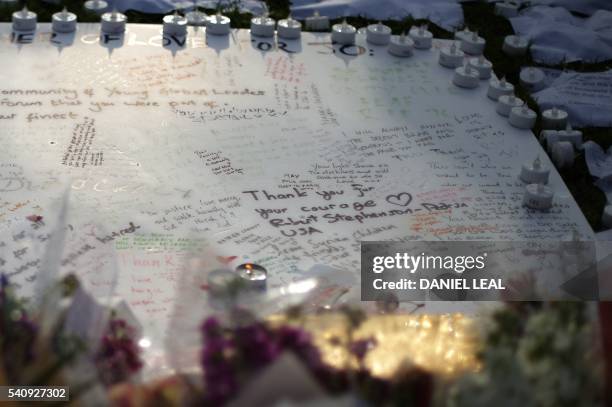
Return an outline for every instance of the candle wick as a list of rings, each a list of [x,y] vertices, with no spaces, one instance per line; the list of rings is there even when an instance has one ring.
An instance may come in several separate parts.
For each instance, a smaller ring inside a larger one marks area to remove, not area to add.
[[[512,94],[508,96],[508,100],[510,104],[514,104],[515,100],[515,96]]]
[[[451,54],[455,54],[456,52],[456,48],[457,48],[455,43],[453,42],[450,48],[450,52]]]
[[[383,25],[381,21],[378,21],[376,29],[378,30],[376,31],[383,31]]]
[[[479,32],[475,31],[473,32],[472,33],[472,41],[476,42],[478,39],[478,33]]]
[[[539,155],[537,155],[533,163],[533,168],[536,169],[540,169],[541,165],[541,163]]]
[[[404,44],[406,41],[406,36],[405,31],[403,31],[400,36],[400,43]]]
[[[501,87],[506,87],[506,81],[505,77],[502,77],[499,83]]]
[[[424,25],[420,25],[418,31],[419,35],[422,35],[420,36],[424,35],[425,30]]]
[[[558,115],[558,111],[556,107],[553,107],[552,110],[552,115],[553,117],[557,117]]]
[[[28,13],[28,10],[26,5],[25,4],[21,12],[22,17],[27,17]]]
[[[68,12],[66,7],[64,7],[62,11],[62,15],[65,20],[67,16],[67,14]]]

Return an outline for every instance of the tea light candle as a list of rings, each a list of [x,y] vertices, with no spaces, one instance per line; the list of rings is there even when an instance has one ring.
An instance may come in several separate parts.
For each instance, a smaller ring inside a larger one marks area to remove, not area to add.
[[[474,31],[470,36],[464,37],[461,41],[461,50],[469,54],[474,55],[480,55],[483,53],[486,43],[485,38],[478,36],[478,32]]]
[[[457,48],[456,43],[453,42],[450,47],[441,49],[438,60],[439,64],[445,67],[453,69],[462,66],[465,54]]]
[[[208,17],[206,24],[206,33],[213,35],[229,35],[231,27],[230,26],[231,21],[229,17],[222,15],[219,11],[213,16]]]
[[[479,83],[479,75],[477,71],[472,68],[469,64],[464,65],[464,66],[456,68],[454,73],[453,80],[453,84],[459,87],[466,88],[476,88]]]
[[[279,21],[277,25],[277,32],[279,37],[286,39],[295,39],[300,38],[301,34],[302,24],[298,21],[294,19],[289,15],[287,19],[283,19]]]
[[[12,26],[15,31],[35,31],[37,24],[37,14],[33,12],[28,10],[26,6],[20,11],[12,12]]]
[[[602,224],[607,228],[612,228],[612,205],[606,205],[603,212],[602,217]]]
[[[514,93],[509,95],[503,95],[499,97],[496,107],[496,112],[502,116],[508,117],[512,109],[516,107],[520,107],[524,105],[524,102],[520,99],[514,96]]]
[[[524,198],[523,205],[528,207],[532,209],[543,210],[547,210],[551,208],[554,194],[551,188],[542,184],[528,184],[525,188]]]
[[[488,86],[487,96],[491,99],[497,102],[500,96],[505,95],[509,95],[514,93],[514,86],[506,81],[504,76],[499,80],[496,78],[492,78],[489,82],[489,88]]]
[[[553,144],[551,156],[552,160],[558,168],[564,168],[572,166],[574,162],[575,157],[574,148],[572,143],[568,141],[558,141]]]
[[[526,54],[528,47],[528,42],[526,38],[520,36],[514,35],[510,35],[505,37],[502,49],[507,55],[514,56],[521,56]]]
[[[414,43],[412,39],[406,36],[404,32],[399,36],[392,37],[388,50],[390,54],[400,57],[410,57],[413,53]]]
[[[258,17],[251,18],[251,34],[255,36],[262,37],[273,37],[275,32],[276,21],[266,15]]]
[[[505,1],[496,3],[494,11],[495,14],[501,16],[508,18],[514,17],[518,15],[518,10],[519,6],[517,3],[504,0]]]
[[[75,31],[77,26],[77,17],[74,13],[68,12],[65,7],[61,12],[55,13],[52,16],[52,27],[53,31],[60,33],[70,33]]]
[[[330,26],[329,18],[326,16],[321,16],[316,9],[311,17],[307,17],[305,23],[306,29],[313,31],[325,31],[329,30]]]
[[[345,45],[349,45],[354,44],[357,31],[355,27],[347,23],[345,18],[341,24],[336,24],[332,26],[332,32],[331,36],[332,42]]]
[[[114,10],[112,12],[103,14],[101,18],[101,30],[106,33],[122,33],[126,30],[127,16]]]
[[[536,121],[537,115],[534,111],[530,109],[525,104],[520,107],[515,107],[511,109],[509,116],[509,123],[514,127],[521,129],[530,129],[534,126]]]
[[[248,282],[250,287],[257,289],[262,290],[266,288],[267,275],[267,270],[263,267],[259,265],[251,263],[240,264],[236,269],[236,271],[241,278]]]
[[[552,148],[556,142],[560,141],[559,132],[560,131],[552,130],[543,130],[540,134],[540,141],[545,143],[547,147],[548,154],[552,154]]]
[[[391,31],[390,27],[386,26],[379,21],[377,24],[372,24],[367,27],[366,32],[366,40],[371,44],[384,46],[389,44],[391,39]]]
[[[412,27],[409,32],[409,37],[413,40],[414,44],[414,48],[419,49],[429,49],[432,47],[433,35],[430,31],[429,32],[423,24],[417,28],[416,27]]]
[[[576,149],[581,149],[583,140],[581,131],[572,129],[571,123],[567,123],[566,128],[563,130],[557,132],[557,136],[560,141],[567,141],[572,143]]]
[[[545,110],[542,114],[542,127],[545,129],[563,129],[566,127],[568,118],[568,113],[555,107],[551,107],[553,108]]]
[[[460,31],[456,31],[454,35],[454,39],[459,41],[463,40],[463,39],[471,36],[471,32],[467,26],[462,30]]]
[[[108,4],[106,1],[102,0],[89,0],[84,3],[84,8],[89,11],[97,14],[101,14],[108,9]]]
[[[492,63],[488,60],[482,55],[478,57],[474,58],[470,58],[468,63],[469,63],[471,67],[475,69],[479,74],[480,79],[488,79],[491,77],[492,69]]]
[[[187,20],[188,25],[193,26],[205,26],[207,17],[209,16],[203,12],[202,12],[196,7],[195,9],[185,14],[185,17]]]
[[[545,87],[545,74],[541,69],[533,67],[529,67],[524,69],[520,73],[520,83],[531,92],[535,92]]]
[[[548,182],[550,170],[542,166],[539,156],[538,155],[531,165],[523,164],[520,175],[520,179],[527,184],[547,184]]]
[[[163,33],[169,35],[185,36],[187,33],[187,19],[179,14],[177,10],[173,14],[167,15],[163,17]]]

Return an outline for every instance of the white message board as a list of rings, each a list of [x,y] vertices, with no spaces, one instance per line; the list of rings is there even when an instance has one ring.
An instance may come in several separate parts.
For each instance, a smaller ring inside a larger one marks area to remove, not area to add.
[[[56,36],[43,24],[36,34],[12,35],[8,23],[0,26],[0,267],[25,294],[45,273],[45,248],[54,230],[66,234],[56,255],[64,273],[76,273],[91,292],[99,296],[117,295],[126,299],[152,338],[164,338],[170,316],[191,314],[200,318],[205,311],[194,305],[177,312],[176,301],[205,297],[205,287],[185,283],[185,274],[206,272],[193,261],[194,253],[214,253],[215,261],[233,267],[248,260],[267,267],[269,290],[303,279],[305,270],[318,263],[346,271],[355,278],[343,280],[354,297],[358,297],[360,240],[501,240],[568,239],[576,233],[589,238],[593,233],[559,176],[531,132],[512,128],[486,97],[486,81],[476,90],[460,89],[451,84],[452,71],[437,65],[438,48],[445,42],[435,41],[433,50],[417,51],[411,59],[390,56],[385,48],[368,45],[360,34],[356,46],[331,45],[329,34],[304,33],[299,41],[276,41],[252,38],[247,30],[234,30],[229,37],[206,37],[202,31],[190,31],[187,39],[162,38],[160,26],[130,25],[125,36],[100,36],[98,24],[80,25],[75,35]],[[550,184],[555,193],[553,208],[546,213],[522,207],[524,184],[517,179],[522,164],[531,162],[538,156],[552,170]],[[69,197],[65,222],[59,215],[65,195]]]

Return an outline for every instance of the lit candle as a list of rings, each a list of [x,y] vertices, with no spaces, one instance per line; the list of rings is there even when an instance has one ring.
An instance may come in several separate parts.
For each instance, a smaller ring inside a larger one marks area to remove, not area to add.
[[[257,289],[262,290],[266,288],[267,276],[267,270],[263,267],[259,265],[251,263],[246,263],[238,266],[236,270],[240,277],[249,284],[249,287]]]
[[[228,35],[231,29],[230,24],[231,22],[229,17],[222,15],[218,12],[213,16],[209,16],[206,22],[206,33],[213,35]]]
[[[77,17],[74,13],[68,12],[65,7],[61,12],[55,13],[52,16],[52,27],[53,31],[60,33],[70,33],[75,31],[77,26]]]
[[[425,25],[422,25],[418,27],[412,27],[409,32],[409,37],[413,40],[414,44],[414,48],[419,49],[429,49],[432,47],[433,35],[430,31],[428,31]]]
[[[478,56],[480,57],[470,58],[468,63],[469,63],[471,67],[478,71],[480,79],[488,79],[491,77],[492,69],[492,63],[488,60],[482,55]]]
[[[405,33],[400,34],[402,35],[392,37],[388,50],[389,53],[395,56],[402,57],[408,57],[413,54],[414,42],[410,37],[407,37]]]
[[[294,19],[289,15],[287,19],[283,19],[279,21],[277,25],[277,33],[280,38],[289,39],[295,39],[300,38],[301,34],[302,24],[298,21]]]
[[[461,50],[469,54],[474,55],[481,55],[484,51],[485,46],[486,42],[484,38],[479,36],[477,31],[473,31],[472,34],[461,39]]]
[[[545,110],[542,114],[542,127],[545,129],[563,129],[567,126],[568,114],[566,111],[558,109],[557,107],[553,107],[550,109]]]
[[[606,205],[603,212],[602,217],[602,223],[605,227],[609,229],[612,228],[612,205]]]
[[[28,10],[25,5],[21,11],[16,11],[12,13],[12,26],[15,31],[35,31],[37,24],[37,14]]]
[[[101,14],[106,10],[108,9],[108,4],[106,1],[102,0],[89,0],[84,3],[84,8],[89,11],[97,14]]]
[[[465,54],[460,50],[457,47],[456,43],[454,41],[451,46],[446,48],[441,48],[438,61],[440,65],[449,68],[454,69],[463,65],[464,58]]]
[[[545,87],[545,74],[541,69],[533,67],[529,67],[524,69],[520,71],[520,83],[531,92],[536,92],[544,87]]]
[[[172,14],[170,14],[163,17],[163,33],[168,35],[185,36],[187,33],[187,19],[179,14],[177,10]]]
[[[554,194],[551,188],[542,184],[528,184],[525,188],[524,198],[523,201],[523,205],[528,207],[532,209],[543,210],[549,210],[552,206],[553,198]]]
[[[529,45],[527,39],[523,37],[515,35],[510,35],[505,37],[502,49],[505,53],[511,56],[521,56],[526,54]]]
[[[317,10],[315,10],[312,16],[306,18],[305,24],[307,29],[313,31],[325,31],[329,30],[330,26],[329,18],[325,16],[321,16]]]
[[[366,32],[366,40],[370,43],[376,45],[380,45],[384,46],[390,44],[391,35],[391,31],[390,27],[386,26],[379,21],[377,24],[372,24],[367,27]]]
[[[489,82],[489,88],[488,86],[487,96],[492,100],[497,102],[500,96],[513,94],[514,90],[514,86],[510,83],[506,81],[505,77],[503,77],[499,80],[496,78],[492,78]]]
[[[347,45],[354,44],[357,31],[355,27],[347,23],[346,19],[344,19],[341,24],[336,24],[332,26],[332,31],[331,38],[333,43],[335,43]]]
[[[251,34],[255,36],[262,37],[273,37],[275,32],[276,21],[268,16],[266,12],[263,16],[255,17],[251,19]]]
[[[553,144],[551,157],[556,166],[560,169],[570,167],[573,165],[575,157],[574,148],[572,143],[568,141],[558,141]]]
[[[476,88],[479,83],[479,73],[468,64],[465,65],[457,68],[456,67],[452,81],[454,85],[463,88]]]
[[[524,105],[524,102],[520,99],[514,96],[514,93],[509,95],[503,95],[499,97],[496,107],[496,112],[502,116],[508,117],[512,109],[516,107],[520,107]]]
[[[523,164],[520,175],[520,179],[527,184],[547,184],[548,182],[550,170],[542,166],[539,156],[538,155],[531,165]]]
[[[126,30],[127,17],[125,14],[119,13],[114,8],[112,12],[103,14],[101,18],[101,31],[108,33],[122,33]]]
[[[536,121],[537,115],[534,111],[528,108],[525,103],[522,107],[515,107],[511,109],[509,116],[509,123],[514,127],[521,129],[530,129],[534,126]]]
[[[499,2],[495,4],[495,9],[494,11],[496,15],[502,16],[508,18],[514,17],[518,15],[518,11],[519,5],[515,2],[511,2],[504,0],[503,2]]]

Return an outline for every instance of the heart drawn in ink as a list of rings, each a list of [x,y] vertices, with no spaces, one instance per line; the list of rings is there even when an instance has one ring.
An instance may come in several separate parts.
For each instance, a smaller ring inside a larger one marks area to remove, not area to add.
[[[406,192],[403,192],[396,195],[391,194],[386,197],[386,201],[391,204],[406,207],[404,206],[408,206],[411,202],[412,200],[412,196],[411,194]]]

